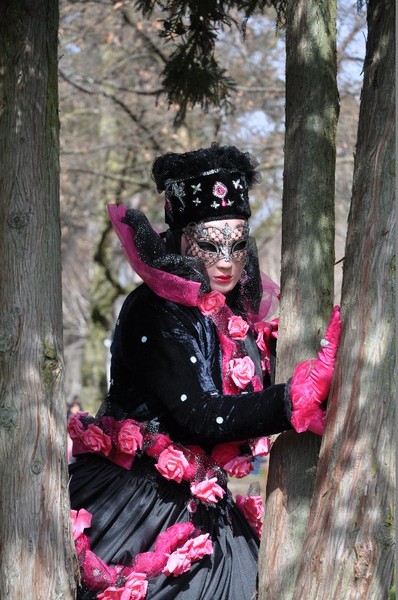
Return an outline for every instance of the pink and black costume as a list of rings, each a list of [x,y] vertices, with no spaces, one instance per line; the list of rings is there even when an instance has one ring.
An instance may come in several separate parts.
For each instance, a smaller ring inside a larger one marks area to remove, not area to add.
[[[82,573],[82,583],[78,599],[217,600],[241,600],[255,597],[257,581],[257,557],[262,514],[261,499],[257,496],[233,498],[227,486],[228,475],[240,477],[250,472],[254,457],[269,452],[267,436],[292,428],[292,414],[300,411],[291,400],[290,385],[271,385],[272,327],[263,318],[276,307],[278,287],[265,278],[261,283],[253,242],[244,276],[229,298],[209,289],[200,261],[171,252],[140,212],[113,205],[108,212],[130,262],[144,282],[125,299],[116,326],[112,345],[111,380],[109,393],[95,418],[83,413],[71,419],[68,426],[76,459],[70,466],[70,489],[75,542]],[[172,225],[187,212],[178,226],[210,216],[203,203],[215,202],[219,218],[248,217],[247,174],[217,167],[209,172],[201,170],[201,177],[166,183],[166,217]],[[302,431],[322,412],[318,404],[305,415]],[[187,193],[187,180],[195,195]],[[198,216],[190,214],[197,209],[204,213]]]

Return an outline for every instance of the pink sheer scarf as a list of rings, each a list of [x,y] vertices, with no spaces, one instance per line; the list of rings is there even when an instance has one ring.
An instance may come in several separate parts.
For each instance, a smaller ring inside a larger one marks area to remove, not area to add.
[[[186,280],[176,275],[168,273],[152,267],[146,264],[140,259],[131,228],[126,224],[121,221],[126,213],[126,207],[123,205],[108,205],[108,214],[114,228],[118,236],[127,259],[131,267],[152,290],[156,294],[161,297],[174,302],[189,306],[195,306],[197,305],[201,283]]]

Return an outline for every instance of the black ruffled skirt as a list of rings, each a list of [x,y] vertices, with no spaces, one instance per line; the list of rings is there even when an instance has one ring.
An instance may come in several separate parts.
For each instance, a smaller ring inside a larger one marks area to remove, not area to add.
[[[100,456],[89,454],[80,456],[70,466],[70,492],[72,509],[77,510],[84,508],[92,514],[91,528],[85,531],[90,539],[91,550],[109,565],[131,565],[135,554],[151,551],[159,534],[175,523],[191,521],[204,533],[209,533],[213,544],[213,553],[192,564],[189,571],[175,577],[161,574],[149,580],[146,600],[253,600],[257,595],[257,573],[258,539],[242,514],[230,497],[215,507],[210,507],[200,504],[193,515],[186,509],[190,498],[189,488],[183,483],[179,484],[162,478],[145,458],[137,459],[130,471],[119,466]],[[77,600],[94,600],[99,592],[80,588]]]

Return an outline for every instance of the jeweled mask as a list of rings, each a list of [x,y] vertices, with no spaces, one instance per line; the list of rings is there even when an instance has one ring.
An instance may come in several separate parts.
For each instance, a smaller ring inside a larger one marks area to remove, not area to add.
[[[183,230],[187,245],[185,251],[187,255],[200,259],[204,263],[205,267],[209,267],[219,261],[224,259],[226,262],[241,263],[246,263],[247,257],[247,247],[249,236],[250,228],[247,222],[232,228],[227,222],[223,224],[220,220],[220,227],[206,225],[206,223],[189,223]]]

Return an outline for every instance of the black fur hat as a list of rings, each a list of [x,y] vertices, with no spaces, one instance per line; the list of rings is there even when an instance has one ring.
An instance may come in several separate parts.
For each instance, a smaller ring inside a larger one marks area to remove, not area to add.
[[[168,153],[155,159],[152,169],[152,175],[159,193],[165,190],[165,220],[171,229],[179,231],[189,223],[224,218],[239,218],[248,219],[251,215],[248,192],[254,184],[261,181],[261,175],[255,171],[258,161],[248,153],[241,152],[234,146],[223,146],[213,143],[210,147],[184,153]]]

